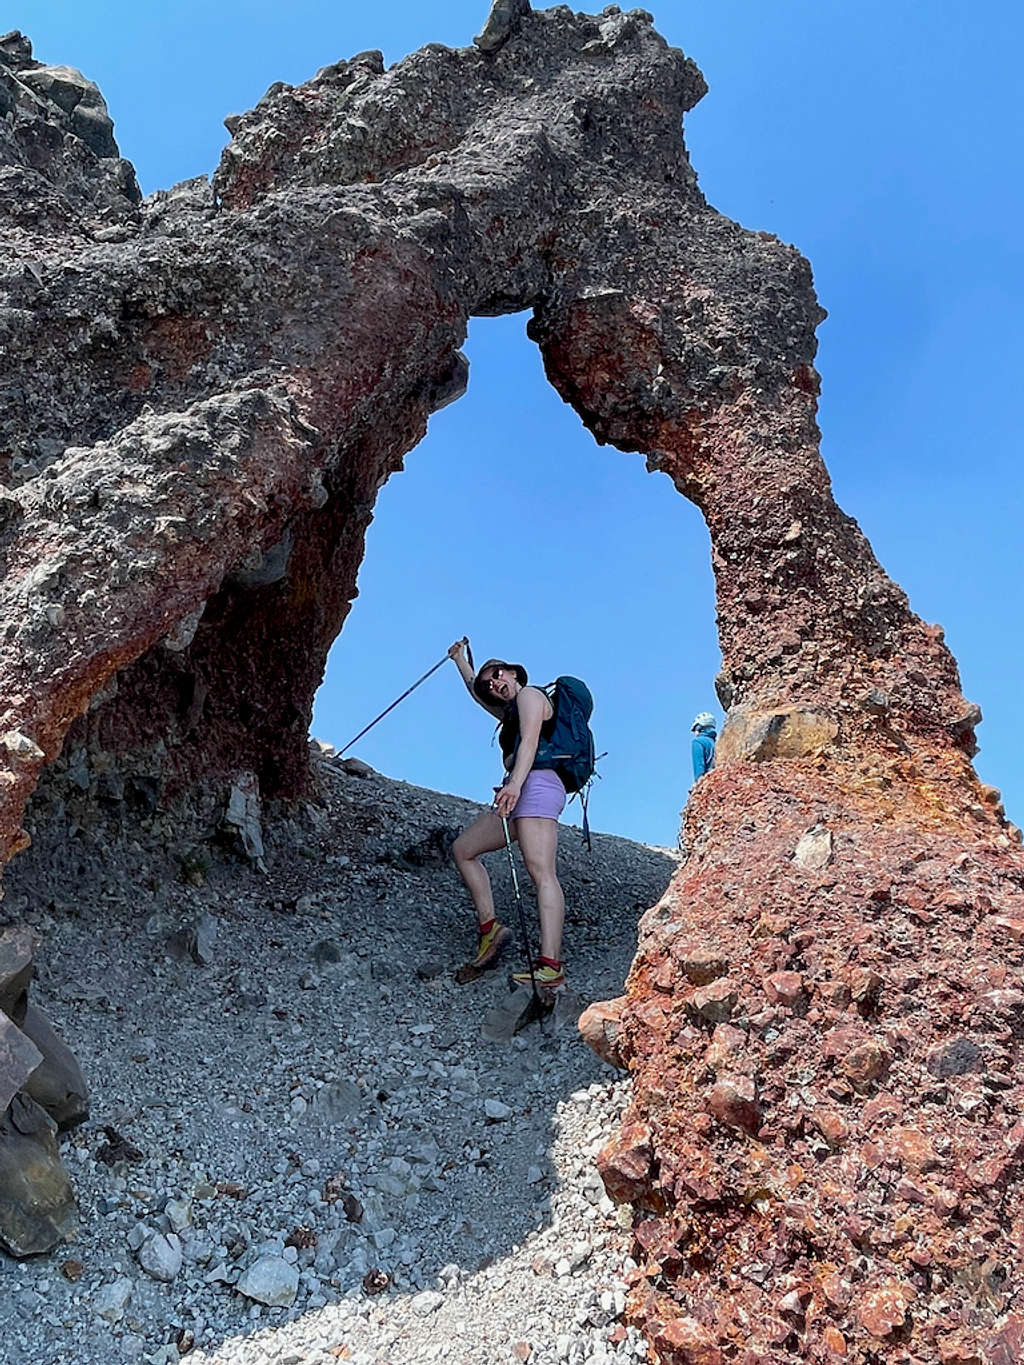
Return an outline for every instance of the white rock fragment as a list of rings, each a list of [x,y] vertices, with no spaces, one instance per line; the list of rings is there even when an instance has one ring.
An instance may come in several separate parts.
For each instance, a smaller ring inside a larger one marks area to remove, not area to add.
[[[815,826],[802,835],[796,846],[794,853],[794,861],[806,870],[822,870],[831,863],[833,856],[833,837],[831,831],[821,826]]]
[[[484,1108],[486,1116],[493,1121],[502,1121],[510,1117],[513,1112],[512,1108],[499,1100],[488,1098],[484,1102]]]
[[[433,1290],[425,1290],[415,1295],[411,1301],[412,1310],[418,1315],[425,1317],[439,1309],[445,1300],[440,1292]]]
[[[30,762],[39,761],[44,758],[43,750],[29,737],[16,730],[9,730],[0,737],[0,742],[14,758],[22,762]]]

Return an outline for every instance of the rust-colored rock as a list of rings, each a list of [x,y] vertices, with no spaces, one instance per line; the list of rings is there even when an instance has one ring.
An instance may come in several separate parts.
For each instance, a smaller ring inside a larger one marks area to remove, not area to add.
[[[891,1283],[869,1290],[857,1306],[856,1314],[865,1330],[873,1337],[886,1338],[895,1330],[903,1327],[907,1316],[906,1286]]]
[[[616,1000],[592,1004],[581,1014],[578,1025],[582,1038],[604,1061],[620,1069],[625,1069],[626,1064],[619,1049],[619,1040],[621,1028],[621,1014],[626,1002],[624,996]]]
[[[705,1023],[714,1024],[726,1022],[734,1012],[738,999],[738,993],[735,985],[726,978],[721,978],[694,990],[691,997],[691,1006],[696,1015]]]
[[[626,1125],[617,1138],[600,1152],[597,1159],[597,1167],[610,1197],[620,1202],[629,1202],[645,1193],[649,1188],[652,1175],[653,1153],[650,1130],[643,1124]]]
[[[709,1110],[723,1125],[753,1134],[761,1127],[762,1113],[753,1079],[745,1076],[723,1078],[716,1082],[708,1092],[707,1101]]]
[[[695,985],[702,986],[709,984],[725,974],[728,969],[728,962],[721,954],[709,946],[688,944],[684,947],[673,945],[671,952],[671,958],[686,979]]]
[[[803,980],[799,973],[788,971],[781,971],[770,974],[764,978],[763,986],[768,999],[789,1009],[794,1009],[803,1004],[806,998]]]
[[[723,1365],[724,1357],[716,1341],[715,1333],[695,1318],[681,1313],[673,1313],[660,1320],[655,1314],[652,1306],[650,1336],[661,1365]]]

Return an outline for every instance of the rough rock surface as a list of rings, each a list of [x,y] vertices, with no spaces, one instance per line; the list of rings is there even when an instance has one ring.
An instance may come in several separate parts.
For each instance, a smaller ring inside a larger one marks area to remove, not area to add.
[[[686,814],[687,865],[647,918],[615,1041],[636,1087],[622,1138],[603,1160],[609,1184],[635,1202],[644,1266],[630,1302],[662,1362],[815,1358],[1007,1361],[1020,1351],[1020,1061],[1024,862],[998,802],[969,765],[980,711],[965,700],[940,630],[915,618],[853,521],[836,508],[818,450],[814,329],[821,316],[806,262],[792,248],[721,218],[701,197],[678,130],[705,87],[696,67],[660,39],[643,10],[592,17],[499,0],[474,48],[428,47],[387,71],[373,51],[325,69],[302,87],[277,86],[237,121],[217,174],[137,202],[133,181],[107,143],[102,102],[79,74],[35,65],[18,34],[0,42],[5,111],[0,342],[8,357],[2,387],[0,718],[0,855],[24,848],[23,809],[46,763],[102,799],[132,802],[146,816],[197,779],[253,777],[263,797],[298,796],[309,782],[303,738],[328,647],[347,612],[376,491],[465,379],[459,351],[468,316],[529,308],[550,379],[600,440],[642,452],[701,508],[710,528],[724,666],[717,688],[728,715],[717,769],[701,782]]]

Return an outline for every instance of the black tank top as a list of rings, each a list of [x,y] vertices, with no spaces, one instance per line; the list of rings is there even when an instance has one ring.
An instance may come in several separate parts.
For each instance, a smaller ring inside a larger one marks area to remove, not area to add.
[[[507,767],[511,766],[510,761],[516,752],[520,738],[520,723],[517,703],[518,697],[508,703],[501,721],[498,736],[499,744]],[[550,718],[541,724],[540,739],[549,739],[553,731],[555,719],[553,707]],[[532,688],[541,692],[550,705],[550,700],[543,688]]]

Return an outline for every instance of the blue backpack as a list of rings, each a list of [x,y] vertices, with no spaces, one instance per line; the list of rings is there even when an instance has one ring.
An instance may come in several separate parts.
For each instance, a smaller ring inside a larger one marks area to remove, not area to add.
[[[534,767],[555,771],[569,795],[579,795],[582,809],[584,838],[590,848],[590,840],[586,788],[595,773],[595,744],[589,723],[593,710],[593,699],[589,688],[578,678],[565,675],[557,678],[554,683],[542,689],[548,697],[554,709],[553,718],[543,724]],[[514,757],[520,741],[517,711],[513,703],[500,727],[499,741],[504,754]]]
[[[542,734],[534,767],[555,770],[569,794],[578,794],[595,773],[595,745],[589,723],[593,710],[593,697],[585,683],[573,676],[562,676],[556,679],[552,689],[545,689],[554,708],[554,715],[548,735]]]

